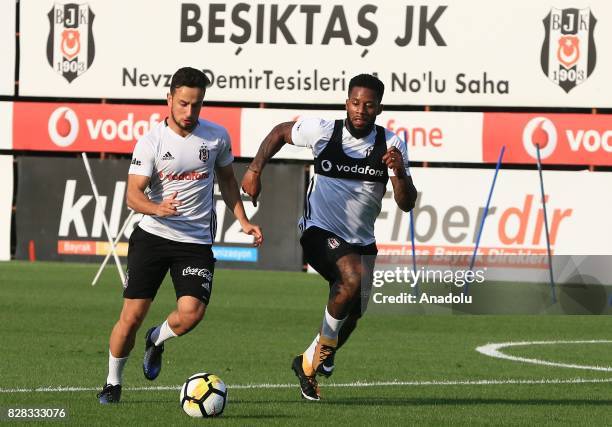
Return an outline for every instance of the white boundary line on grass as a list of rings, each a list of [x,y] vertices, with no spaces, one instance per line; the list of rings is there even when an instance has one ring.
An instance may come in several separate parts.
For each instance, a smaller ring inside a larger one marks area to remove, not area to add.
[[[399,386],[462,386],[485,385],[538,385],[612,383],[612,378],[586,379],[588,378],[576,378],[572,379],[536,379],[528,380],[518,379],[496,380],[467,380],[445,381],[400,381],[396,380],[390,381],[368,382],[332,383],[325,384],[323,388],[354,387],[376,387]],[[0,393],[22,393],[45,392],[82,392],[99,391],[100,387],[83,387],[61,386],[59,387],[19,388],[7,389],[0,389]],[[240,384],[228,385],[228,389],[272,389],[297,388],[298,384],[278,384],[263,383],[259,384]],[[125,387],[125,390],[134,391],[179,391],[181,387],[179,384],[174,386]]]
[[[612,343],[612,340],[580,340],[576,341],[531,341],[517,342],[491,343],[477,347],[476,350],[482,354],[496,358],[520,362],[558,367],[599,371],[612,372],[612,367],[600,366],[592,366],[562,363],[530,358],[513,356],[502,353],[500,349],[517,346],[543,345],[566,344],[607,344]]]

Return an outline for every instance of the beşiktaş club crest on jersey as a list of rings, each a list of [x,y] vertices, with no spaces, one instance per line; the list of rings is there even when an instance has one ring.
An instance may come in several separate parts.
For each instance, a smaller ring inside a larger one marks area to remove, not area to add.
[[[328,247],[333,250],[334,249],[338,248],[340,245],[340,243],[337,238],[331,237],[327,239],[327,241]]]
[[[541,64],[544,74],[563,89],[567,93],[575,87],[585,81],[592,73],[596,64],[596,48],[594,40],[594,29],[597,21],[589,8],[581,9],[572,8],[562,9],[552,8],[549,14],[544,18],[545,36],[541,53]]]
[[[87,3],[83,4],[71,3],[62,4],[56,3],[48,14],[50,27],[47,45],[47,59],[52,68],[70,83],[89,69],[93,62],[95,54],[95,46],[92,28],[95,15]]]
[[[209,151],[206,146],[203,145],[199,150],[199,159],[203,162],[207,162],[207,161],[209,157]]]

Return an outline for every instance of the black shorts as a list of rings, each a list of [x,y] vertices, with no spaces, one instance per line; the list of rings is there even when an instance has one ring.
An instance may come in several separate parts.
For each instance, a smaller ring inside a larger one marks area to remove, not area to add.
[[[191,296],[199,299],[205,303],[209,303],[212,290],[215,259],[210,245],[178,242],[166,239],[147,232],[136,226],[129,239],[128,260],[128,266],[123,294],[124,298],[133,299],[154,299],[157,292],[168,270],[170,271],[174,286],[177,299],[183,296]]]
[[[364,256],[371,256],[373,260],[377,254],[377,248],[375,242],[369,245],[363,246],[348,243],[337,235],[333,233],[315,226],[311,226],[303,232],[300,241],[303,249],[306,262],[312,266],[316,271],[328,281],[331,286],[340,279],[340,274],[336,263],[338,259],[347,254],[356,254]]]

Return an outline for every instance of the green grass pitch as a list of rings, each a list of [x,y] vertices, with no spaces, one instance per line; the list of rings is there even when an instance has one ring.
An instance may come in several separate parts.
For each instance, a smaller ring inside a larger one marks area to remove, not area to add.
[[[612,372],[545,366],[492,358],[474,351],[477,346],[492,342],[562,340],[605,340],[611,338],[612,320],[609,316],[536,316],[404,315],[366,314],[350,342],[337,354],[334,377],[320,382],[324,401],[316,403],[302,401],[290,365],[292,358],[306,347],[318,328],[326,297],[326,284],[315,274],[217,270],[212,300],[203,322],[189,335],[167,342],[162,373],[155,382],[145,380],[142,373],[143,335],[150,325],[160,323],[175,305],[172,285],[167,277],[137,338],[136,345],[124,373],[124,389],[121,405],[100,406],[95,396],[106,377],[109,334],[121,308],[121,288],[114,268],[108,268],[97,287],[89,286],[98,266],[78,264],[9,262],[0,265],[0,408],[31,407],[45,408],[64,407],[68,413],[67,423],[78,425],[175,425],[213,422],[217,425],[416,425],[612,425]],[[178,388],[189,375],[203,371],[218,374],[229,386],[229,401],[224,415],[218,420],[193,420],[184,414],[178,403]],[[612,366],[612,344],[600,344],[535,346],[507,348],[505,354],[578,365]],[[42,387],[52,388],[46,392],[33,390]],[[584,379],[583,383],[571,383],[572,379]],[[78,388],[67,392],[60,387]]]

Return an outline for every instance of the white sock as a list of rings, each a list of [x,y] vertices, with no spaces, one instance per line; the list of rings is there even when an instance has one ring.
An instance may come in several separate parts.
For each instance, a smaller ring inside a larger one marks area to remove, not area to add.
[[[320,334],[317,334],[313,341],[310,345],[305,351],[304,354],[304,358],[310,362],[312,364],[315,348],[319,341]]]
[[[330,315],[326,307],[321,330],[321,335],[328,338],[333,340],[337,340],[340,329],[346,318],[342,319],[336,319]]]
[[[168,325],[168,321],[167,320],[160,325],[153,331],[151,335],[151,339],[156,346],[160,345],[165,341],[169,339],[177,336]]]
[[[122,375],[126,362],[127,364],[128,356],[121,358],[117,358],[113,356],[109,348],[108,376],[107,376],[106,384],[116,385],[121,384],[122,380]]]

